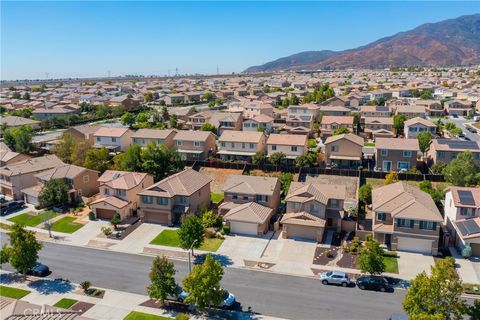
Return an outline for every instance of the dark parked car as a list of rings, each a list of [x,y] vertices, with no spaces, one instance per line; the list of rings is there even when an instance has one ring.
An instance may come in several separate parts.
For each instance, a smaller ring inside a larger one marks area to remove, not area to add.
[[[477,130],[472,127],[466,127],[466,129],[472,133],[477,133]]]
[[[360,289],[365,290],[372,290],[384,292],[388,290],[390,287],[386,279],[382,277],[378,276],[365,276],[357,279],[356,284]]]
[[[15,210],[23,208],[25,205],[24,201],[9,201],[11,202],[7,202],[0,205],[0,213],[1,215],[5,215]]]
[[[48,275],[49,275],[50,272],[49,267],[41,263],[37,263],[28,273],[28,274],[39,277],[44,277]]]

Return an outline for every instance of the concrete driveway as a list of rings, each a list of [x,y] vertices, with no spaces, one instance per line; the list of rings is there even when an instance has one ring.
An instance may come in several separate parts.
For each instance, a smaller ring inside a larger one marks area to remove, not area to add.
[[[119,251],[129,253],[142,253],[145,246],[151,242],[158,234],[167,227],[156,224],[146,223],[142,223],[139,227],[122,240],[117,243],[109,248],[112,250]]]
[[[233,265],[238,266],[244,267],[245,265],[244,260],[249,260],[258,261],[262,254],[269,241],[271,234],[270,232],[267,236],[262,238],[236,235],[230,236],[225,236],[225,240],[221,246],[217,251],[216,254],[228,256],[232,260]]]
[[[431,267],[435,264],[433,256],[424,254],[408,252],[398,251],[397,250],[398,260],[399,277],[403,279],[410,280],[414,278],[423,271],[426,271],[429,275]]]

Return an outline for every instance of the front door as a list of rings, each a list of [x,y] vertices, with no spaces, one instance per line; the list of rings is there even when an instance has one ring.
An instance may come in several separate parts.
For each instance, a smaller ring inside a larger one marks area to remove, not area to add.
[[[384,244],[389,245],[391,244],[391,234],[385,234],[384,243]]]
[[[392,162],[387,160],[385,160],[384,162],[383,160],[383,165],[382,170],[386,172],[392,171],[391,170],[392,166]]]

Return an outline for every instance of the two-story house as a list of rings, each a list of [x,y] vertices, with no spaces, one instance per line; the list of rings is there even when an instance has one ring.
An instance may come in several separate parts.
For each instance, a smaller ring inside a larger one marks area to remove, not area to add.
[[[474,115],[473,114],[474,110],[470,101],[452,100],[450,100],[443,103],[446,111],[449,115],[466,116]]]
[[[267,134],[272,132],[274,120],[273,118],[267,115],[261,115],[255,116],[251,118],[245,119],[243,122],[243,131],[260,131],[263,127],[263,131]]]
[[[364,143],[364,139],[354,134],[348,133],[350,134],[342,134],[335,136],[328,137],[325,141],[325,162],[328,167],[357,169],[361,165],[363,153],[362,151]]]
[[[194,131],[178,130],[173,139],[175,148],[180,155],[182,159],[187,160],[204,160],[214,153],[216,149],[216,140],[215,136],[212,132],[208,131]]]
[[[90,197],[98,192],[97,180],[98,178],[98,172],[96,171],[70,164],[64,164],[41,172],[36,174],[37,184],[33,186],[20,190],[22,191],[25,202],[35,205],[41,204],[39,198],[41,192],[46,182],[55,179],[60,179],[66,183],[69,189],[68,193],[69,197],[69,202],[80,202],[83,196]]]
[[[227,130],[242,130],[243,117],[241,113],[227,112],[215,112],[210,118],[208,122],[214,126],[217,130],[217,134],[220,135]]]
[[[133,133],[130,129],[126,128],[116,127],[102,127],[95,131],[94,136],[95,141],[94,143],[94,147],[99,148],[105,147],[112,152],[122,152],[126,151],[132,142],[131,137]]]
[[[442,216],[429,194],[421,190],[402,181],[377,188],[372,191],[372,209],[374,214],[372,224],[373,238],[379,242],[391,246],[391,250],[408,251],[434,255],[438,254],[440,226],[443,220]]]
[[[153,184],[153,176],[146,173],[132,172],[128,172],[112,170],[107,170],[98,179],[100,194],[100,198],[89,204],[97,219],[111,219],[118,212],[122,220],[131,216],[136,216],[138,204],[138,193]]]
[[[427,151],[427,157],[429,165],[440,161],[447,164],[451,162],[458,154],[466,151],[470,151],[472,153],[474,162],[478,165],[480,162],[480,141],[466,141],[462,140],[440,139],[436,139],[431,142]]]
[[[71,135],[76,139],[79,141],[83,142],[90,146],[91,146],[95,143],[95,139],[94,134],[97,130],[101,128],[101,127],[102,126],[85,124],[86,125],[82,125],[74,126],[69,128],[64,132]]]
[[[47,170],[64,165],[64,164],[56,155],[41,156],[43,157],[32,158],[6,165],[0,168],[0,185],[1,193],[11,197],[16,200],[23,199],[22,190],[33,186],[37,184],[36,174],[41,172]]]
[[[257,152],[261,151],[266,152],[266,135],[262,132],[238,131],[224,131],[219,139],[218,154],[222,160],[238,160],[251,162],[253,156]]]
[[[393,126],[393,117],[365,117],[363,119],[364,131],[367,137],[375,139],[379,137],[395,137]]]
[[[323,116],[321,122],[321,137],[324,138],[331,136],[337,129],[344,128],[348,129],[351,132],[353,132],[354,118],[353,116]]]
[[[424,107],[426,111],[428,116],[433,117],[440,117],[444,115],[445,113],[444,109],[440,101],[436,100],[424,100],[420,99],[415,101],[416,106],[422,106]]]
[[[311,134],[313,129],[313,123],[319,114],[320,106],[313,104],[305,104],[301,105],[292,105],[287,108],[287,113],[286,124],[285,128],[288,133],[297,134]]]
[[[418,134],[422,132],[430,132],[432,135],[432,137],[436,135],[436,124],[430,121],[423,118],[415,117],[404,122],[404,134],[407,139],[416,139]]]
[[[219,207],[219,213],[230,226],[232,233],[251,235],[257,236],[267,232],[270,219],[273,214],[277,209],[280,203],[281,185],[279,179],[274,177],[231,175],[226,181],[223,188],[224,196],[224,201]]]
[[[372,117],[378,118],[379,117],[387,117],[387,118],[391,117],[391,111],[388,107],[384,106],[376,106],[364,105],[360,107],[359,115],[360,113],[361,118]]]
[[[406,171],[412,168],[416,168],[419,149],[419,144],[417,139],[384,138],[377,138],[375,148],[376,170],[388,172],[391,171]]]
[[[337,231],[341,231],[341,221],[344,216],[344,203],[346,195],[346,187],[342,185],[292,182],[285,200],[287,213],[283,215],[281,222],[282,226],[282,236],[285,238],[294,238],[311,240],[321,242],[325,229],[331,229]]]
[[[140,197],[139,214],[144,221],[170,225],[179,223],[182,216],[188,213],[197,213],[203,208],[209,207],[210,203],[210,184],[212,179],[190,168],[168,177],[140,191],[137,195]]]
[[[424,106],[414,105],[401,105],[395,107],[395,115],[404,115],[407,119],[416,117],[425,118],[426,116],[426,111]]]
[[[148,143],[153,142],[158,145],[164,145],[168,148],[174,148],[174,137],[177,131],[173,129],[155,130],[157,129],[140,129],[131,135],[132,144],[136,144],[143,148],[147,146]]]
[[[281,152],[286,155],[286,159],[295,160],[299,156],[305,155],[308,150],[307,146],[308,138],[306,135],[284,134],[270,134],[267,140],[267,155],[270,156],[274,153]]]
[[[470,246],[472,255],[480,258],[480,188],[458,187],[449,187],[445,194],[445,218],[444,222],[449,233],[450,244],[455,246],[461,252],[466,246]]]

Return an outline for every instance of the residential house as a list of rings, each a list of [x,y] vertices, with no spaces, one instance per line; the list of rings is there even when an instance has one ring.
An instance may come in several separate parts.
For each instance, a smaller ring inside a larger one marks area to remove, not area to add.
[[[98,172],[93,170],[70,164],[63,164],[36,174],[37,184],[27,188],[21,189],[25,202],[35,205],[39,205],[40,203],[39,196],[46,182],[47,182],[53,179],[59,179],[65,182],[69,188],[68,192],[69,202],[78,202],[82,200],[82,196],[90,197],[99,191],[97,183],[98,177]]]
[[[99,148],[104,147],[108,149],[112,152],[122,152],[126,151],[132,142],[131,137],[133,133],[130,129],[121,127],[100,127],[94,134],[95,142],[93,147]]]
[[[273,131],[273,126],[274,120],[272,117],[265,115],[261,115],[255,116],[251,118],[245,119],[243,122],[243,131],[259,131],[259,128],[264,128],[264,133],[268,134]]]
[[[1,147],[0,148],[0,167],[6,166],[6,165],[30,159],[30,156],[20,153],[12,151],[8,148],[9,147],[5,145]]]
[[[361,118],[372,117],[378,118],[379,117],[387,117],[387,118],[391,117],[391,111],[388,107],[384,106],[376,106],[364,105],[360,107],[359,115],[360,113]]]
[[[320,131],[321,129],[321,138],[325,138],[333,135],[334,131],[341,128],[345,128],[352,132],[353,132],[354,120],[354,116],[322,116]]]
[[[319,108],[319,112],[324,116],[348,116],[351,112],[352,110],[342,105],[343,106],[329,105],[320,105]]]
[[[404,122],[404,134],[407,139],[416,139],[419,133],[424,132],[430,132],[432,135],[432,137],[436,136],[436,129],[437,125],[432,122],[423,118],[417,117],[415,117]]]
[[[186,102],[185,95],[183,94],[166,94],[164,98],[165,103],[167,106],[180,105],[185,103]]]
[[[32,111],[32,115],[35,119],[40,120],[44,120],[48,119],[52,117],[63,117],[75,114],[79,114],[81,111],[79,107],[75,109],[63,107],[64,106],[54,106],[56,107],[48,108],[39,108]]]
[[[236,234],[241,234],[253,236],[262,236],[268,232],[270,219],[275,211],[271,208],[260,204],[256,202],[248,202],[234,206],[223,215],[223,219],[230,227],[230,232]]]
[[[189,213],[197,213],[203,208],[208,208],[210,204],[210,186],[211,178],[200,173],[190,168],[172,175],[140,191],[137,195],[140,197],[139,214],[143,221],[170,225],[180,223],[181,217]]]
[[[139,201],[138,193],[153,184],[153,176],[146,173],[118,171],[114,170],[107,170],[100,176],[98,180],[100,192],[100,198],[89,204],[97,219],[111,219],[117,212],[123,220],[136,215]]]
[[[377,138],[375,148],[376,170],[388,172],[391,171],[405,171],[416,168],[418,152],[420,151],[419,144],[417,139],[384,138]]]
[[[252,118],[257,116],[264,115],[271,117],[273,117],[273,114],[274,108],[272,104],[262,103],[251,102],[244,105],[243,106],[243,114],[245,118]]]
[[[451,162],[458,154],[463,152],[468,151],[472,152],[474,161],[476,164],[480,164],[480,141],[466,141],[462,140],[440,139],[436,139],[431,142],[427,151],[427,155],[428,163],[431,164],[436,163],[440,161],[447,164]]]
[[[465,116],[469,116],[473,115],[474,110],[472,106],[472,103],[468,101],[454,100],[451,100],[444,102],[445,111],[450,115]]]
[[[173,148],[175,143],[174,142],[174,136],[176,135],[177,131],[173,129],[155,130],[157,129],[140,129],[131,135],[132,144],[136,144],[142,147],[146,147],[148,143],[153,142],[158,145],[164,145],[168,148]]]
[[[307,154],[308,149],[307,145],[308,139],[307,135],[284,134],[270,134],[267,140],[267,155],[270,156],[274,153],[280,152],[286,155],[286,159],[295,160],[299,156]]]
[[[33,120],[21,117],[15,116],[2,116],[0,119],[0,125],[5,126],[9,128],[19,127],[27,125],[33,127],[31,128],[36,129],[40,128],[40,121]]]
[[[76,139],[80,141],[84,142],[88,145],[91,146],[95,143],[94,134],[97,130],[101,128],[101,127],[102,126],[85,124],[86,125],[81,125],[70,127],[64,132],[67,133],[71,135]]]
[[[344,216],[344,202],[346,195],[346,186],[340,185],[292,182],[285,200],[287,213],[283,215],[281,222],[282,228],[282,235],[284,238],[305,239],[321,242],[325,229],[331,229],[337,232],[341,232],[341,221]]]
[[[0,185],[1,193],[16,199],[22,199],[22,190],[26,188],[31,187],[37,184],[36,174],[49,169],[64,165],[64,164],[59,158],[54,155],[41,156],[43,157],[31,158],[26,160],[8,164],[0,168]]]
[[[416,106],[421,106],[425,108],[426,111],[428,116],[433,117],[440,117],[444,115],[445,113],[444,109],[440,101],[436,100],[424,100],[420,99],[415,101]]]
[[[395,137],[393,126],[393,117],[365,117],[363,119],[364,131],[367,137],[375,139],[379,137]]]
[[[253,155],[257,152],[261,151],[266,152],[266,135],[262,132],[238,131],[224,131],[220,137],[219,140],[218,154],[222,160],[234,160],[251,161]]]
[[[343,134],[329,137],[325,140],[325,151],[326,165],[329,167],[344,168],[357,169],[361,164],[363,155],[362,150],[364,143],[364,139],[354,134]]]
[[[414,105],[400,105],[402,106],[397,106],[395,111],[395,115],[404,115],[407,119],[416,117],[425,118],[426,116],[426,111],[424,106]]]
[[[374,239],[381,243],[391,246],[391,250],[398,251],[409,251],[434,255],[438,254],[440,228],[443,218],[430,195],[402,181],[377,188],[372,191],[372,209],[374,214],[372,224],[373,235]]]
[[[127,109],[131,109],[139,106],[140,105],[140,101],[136,99],[130,98],[129,99],[128,95],[124,95],[122,96],[112,97],[107,103],[111,106],[122,106],[126,108]]]
[[[286,124],[285,128],[288,133],[297,134],[305,134],[310,135],[313,130],[313,124],[319,113],[320,106],[313,104],[304,104],[302,105],[292,105],[288,107],[287,112]]]
[[[216,140],[215,136],[212,132],[208,131],[196,131],[178,130],[173,139],[176,151],[180,154],[181,158],[185,160],[205,160],[216,151]]]
[[[470,246],[472,255],[480,258],[480,189],[470,187],[449,187],[445,194],[445,215],[444,222],[448,231],[447,235],[450,240],[448,245],[454,245],[461,253],[466,246]]]

